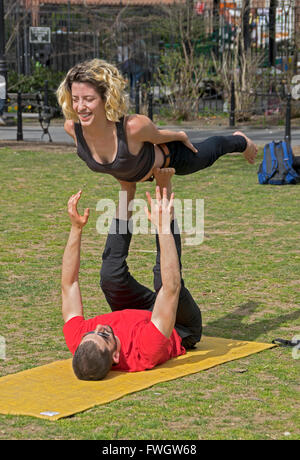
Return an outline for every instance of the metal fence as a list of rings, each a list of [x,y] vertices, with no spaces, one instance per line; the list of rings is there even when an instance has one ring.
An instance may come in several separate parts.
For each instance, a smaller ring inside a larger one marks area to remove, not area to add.
[[[168,92],[171,88],[164,85],[159,76],[162,72],[162,56],[175,50],[181,50],[183,43],[193,47],[193,53],[198,56],[205,56],[207,60],[207,67],[199,94],[198,111],[205,113],[222,112],[230,94],[224,96],[222,84],[212,63],[222,66],[225,53],[233,53],[237,46],[237,37],[242,27],[243,46],[251,50],[252,54],[259,56],[261,69],[273,68],[266,77],[262,88],[256,88],[253,106],[253,110],[266,112],[270,106],[270,100],[276,96],[281,99],[283,83],[289,76],[297,72],[298,53],[297,36],[300,24],[300,9],[285,6],[273,8],[249,8],[246,12],[238,8],[208,8],[203,2],[188,2],[193,33],[185,21],[181,24],[186,31],[180,32],[176,18],[176,5],[166,6],[160,4],[137,6],[106,5],[106,6],[63,4],[41,4],[38,13],[25,8],[17,1],[6,16],[6,54],[9,70],[14,70],[21,74],[30,75],[38,63],[55,71],[66,71],[77,62],[94,57],[102,58],[117,65],[130,82],[130,94],[132,102],[136,101],[137,91],[141,104],[145,100],[150,87],[154,103],[168,104]],[[32,25],[50,28],[50,43],[31,42],[29,32]],[[191,51],[187,45],[185,51]]]

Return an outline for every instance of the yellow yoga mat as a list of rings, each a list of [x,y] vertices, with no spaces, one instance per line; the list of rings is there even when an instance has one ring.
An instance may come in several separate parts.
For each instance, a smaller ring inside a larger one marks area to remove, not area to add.
[[[51,420],[55,420],[72,415],[98,405],[107,403],[129,394],[149,387],[155,384],[171,380],[201,371],[229,361],[238,359],[276,346],[272,344],[242,341],[210,337],[203,337],[197,348],[182,356],[173,359],[151,370],[133,373],[111,371],[104,380],[96,382],[79,381],[73,374],[71,359],[63,360],[6,376],[0,378],[0,414],[28,415]]]

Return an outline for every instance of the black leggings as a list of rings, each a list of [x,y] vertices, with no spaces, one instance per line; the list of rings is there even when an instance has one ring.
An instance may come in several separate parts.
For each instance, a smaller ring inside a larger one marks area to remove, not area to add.
[[[116,311],[130,308],[133,309],[144,309],[152,311],[155,302],[156,296],[162,285],[160,270],[160,249],[158,236],[156,236],[156,242],[157,252],[156,263],[153,270],[154,274],[154,292],[136,281],[130,274],[126,260],[129,250],[132,234],[127,228],[127,221],[113,219],[102,257],[102,265],[100,273],[100,285],[103,291],[107,301],[112,311]],[[175,328],[182,339],[183,346],[187,348],[192,348],[196,343],[200,341],[202,333],[202,321],[200,309],[185,286],[182,278],[178,306]],[[179,261],[181,256],[181,241],[178,227],[173,220],[171,227],[177,250]]]
[[[192,143],[198,150],[197,154],[192,151],[181,142],[177,141],[170,142],[166,144],[170,152],[170,162],[169,167],[175,168],[175,174],[180,175],[185,175],[193,173],[211,166],[217,159],[227,153],[240,152],[244,152],[247,146],[247,141],[243,136],[237,135],[232,135],[228,136],[213,136],[199,143]]]

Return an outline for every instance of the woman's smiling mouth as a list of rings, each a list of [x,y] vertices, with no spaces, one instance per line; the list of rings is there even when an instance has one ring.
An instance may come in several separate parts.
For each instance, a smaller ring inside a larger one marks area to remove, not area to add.
[[[79,119],[85,120],[89,118],[92,114],[93,113],[80,113],[77,115],[81,118]]]

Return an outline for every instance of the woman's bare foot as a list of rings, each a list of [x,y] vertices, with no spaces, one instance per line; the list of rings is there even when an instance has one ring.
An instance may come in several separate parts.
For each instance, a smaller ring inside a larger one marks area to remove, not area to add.
[[[255,159],[257,155],[258,149],[255,143],[246,136],[246,135],[239,131],[237,131],[232,135],[238,135],[242,136],[246,139],[247,143],[247,145],[246,149],[243,153],[243,154],[245,158],[250,164],[254,164],[255,163]]]
[[[170,199],[171,191],[172,193],[172,188],[171,179],[175,172],[175,168],[155,168],[153,173],[156,181],[156,184],[160,187],[161,195],[163,192],[163,188],[167,188],[167,198]]]

